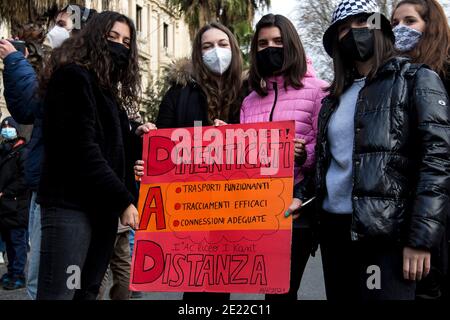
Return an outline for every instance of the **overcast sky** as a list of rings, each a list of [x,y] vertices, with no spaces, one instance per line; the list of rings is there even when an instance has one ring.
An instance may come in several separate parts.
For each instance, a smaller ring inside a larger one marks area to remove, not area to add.
[[[297,14],[296,10],[298,2],[298,0],[272,0],[272,5],[270,9],[258,14],[255,18],[255,22],[257,22],[265,13],[281,14],[287,17],[293,21],[293,23],[296,19]]]
[[[255,18],[255,23],[266,13],[280,14],[284,15],[293,21],[296,26],[296,20],[298,15],[297,8],[298,0],[272,0],[272,5],[270,9],[262,13],[258,13]],[[437,0],[446,7],[447,14],[450,19],[450,7],[448,7],[450,0]]]

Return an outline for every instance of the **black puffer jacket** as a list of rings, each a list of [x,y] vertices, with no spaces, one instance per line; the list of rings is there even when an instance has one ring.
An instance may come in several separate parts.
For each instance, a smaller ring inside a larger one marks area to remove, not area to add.
[[[437,74],[425,67],[410,65],[408,58],[393,58],[385,64],[371,81],[367,81],[358,98],[355,117],[355,132],[353,164],[353,220],[351,232],[353,240],[374,239],[400,241],[405,245],[415,248],[429,249],[438,244],[443,234],[450,187],[450,111],[449,100],[444,87]],[[331,116],[338,106],[338,101],[325,97],[319,119],[319,132],[316,149],[317,154],[316,191],[318,198],[318,205],[321,206],[326,193],[326,175],[330,162],[331,156],[327,139],[327,128]]]

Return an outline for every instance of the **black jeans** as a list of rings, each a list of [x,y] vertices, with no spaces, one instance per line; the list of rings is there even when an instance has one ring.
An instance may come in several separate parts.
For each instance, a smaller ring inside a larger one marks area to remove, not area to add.
[[[311,228],[293,228],[292,233],[291,260],[291,265],[290,288],[288,293],[279,295],[275,294],[266,294],[265,299],[267,301],[296,301],[298,298],[298,291],[300,287],[302,277],[313,246],[312,242],[313,240]]]
[[[59,208],[43,208],[41,217],[42,227],[42,236],[37,296],[37,300],[96,300],[101,283],[112,255],[118,226],[118,217],[108,213],[101,215],[100,213],[92,214],[75,210]]]
[[[403,280],[403,248],[396,244],[375,241],[355,242],[351,240],[351,215],[344,215],[332,214],[324,212],[321,216],[320,231],[320,243],[327,299],[331,301],[337,301],[400,300],[415,300],[416,282]],[[381,289],[373,288],[375,271],[371,267],[379,268],[379,282]]]

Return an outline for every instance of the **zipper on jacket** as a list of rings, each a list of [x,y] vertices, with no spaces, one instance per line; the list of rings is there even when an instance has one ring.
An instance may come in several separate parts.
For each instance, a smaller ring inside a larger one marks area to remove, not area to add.
[[[355,106],[354,127],[354,135],[353,150],[352,171],[353,169],[352,176],[352,205],[353,209],[352,216],[351,228],[350,233],[351,231],[351,237],[352,241],[358,241],[360,238],[358,234],[354,231],[356,226],[355,221],[355,208],[354,203],[360,199],[356,196],[354,196],[355,176],[355,171],[357,164],[360,160],[355,161],[356,139],[356,137],[359,131],[357,127],[358,107],[359,104],[361,100],[361,94],[367,85],[367,80],[365,84],[361,89],[358,94],[358,98]]]
[[[273,83],[273,88],[275,92],[275,98],[271,111],[270,115],[269,122],[272,122],[273,120],[274,111],[277,103],[278,97],[278,86],[276,82]]]

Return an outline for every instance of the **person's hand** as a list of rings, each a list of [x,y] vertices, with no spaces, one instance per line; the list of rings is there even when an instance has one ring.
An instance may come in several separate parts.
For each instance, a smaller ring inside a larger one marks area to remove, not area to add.
[[[306,141],[302,139],[294,139],[295,147],[294,151],[295,153],[295,163],[298,165],[302,165],[305,163],[307,156],[306,148],[305,147]]]
[[[0,193],[0,199],[3,195],[3,193]]]
[[[431,266],[431,256],[430,252],[422,250],[405,247],[403,251],[403,270],[404,280],[419,281],[424,278],[429,274]]]
[[[219,126],[224,126],[228,125],[227,123],[221,120],[217,119],[215,119],[214,122],[214,126],[218,127]]]
[[[300,212],[299,214],[298,211],[302,206],[302,202],[301,200],[297,198],[293,198],[293,200],[291,204],[285,213],[285,216],[286,218],[292,215],[293,220],[297,220],[300,216]]]
[[[139,220],[139,215],[138,211],[134,205],[130,205],[122,214],[120,218],[121,224],[125,226],[128,226],[134,229],[138,228]]]
[[[24,55],[25,58],[28,58],[29,54],[28,48],[25,46],[25,50]],[[15,38],[13,39],[17,41],[21,40],[17,37]]]
[[[12,44],[12,43],[7,40],[3,39],[1,39],[0,42],[0,58],[3,60],[10,54],[17,51],[13,45]]]
[[[135,176],[140,177],[144,176],[144,162],[143,160],[139,160],[135,162],[134,170]]]
[[[142,136],[147,133],[148,133],[153,130],[157,130],[157,128],[155,124],[151,123],[145,123],[145,124],[140,126],[136,129],[135,134],[138,136]]]

